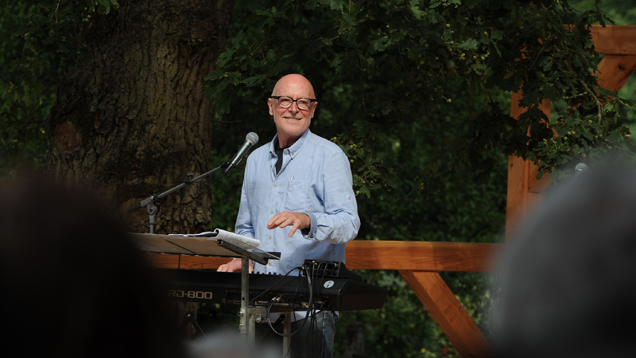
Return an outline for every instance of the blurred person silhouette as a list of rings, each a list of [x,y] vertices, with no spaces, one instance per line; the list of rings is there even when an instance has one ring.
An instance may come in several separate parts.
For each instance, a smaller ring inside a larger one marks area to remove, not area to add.
[[[280,345],[268,344],[252,344],[246,341],[245,337],[241,337],[241,334],[234,329],[225,329],[216,331],[208,334],[205,338],[188,344],[189,357],[194,358],[280,358],[282,355],[282,348]]]
[[[33,176],[3,185],[0,192],[0,306],[3,328],[1,351],[3,357],[136,357],[180,357],[186,351],[179,339],[163,298],[167,296],[150,272],[140,252],[126,234],[126,227],[112,216],[96,195],[87,190],[65,187]]]
[[[496,357],[635,357],[634,349],[636,310],[636,170],[628,165],[614,162],[603,166],[592,166],[589,170],[579,174],[569,183],[557,186],[505,246],[498,263],[499,301],[493,320]]]

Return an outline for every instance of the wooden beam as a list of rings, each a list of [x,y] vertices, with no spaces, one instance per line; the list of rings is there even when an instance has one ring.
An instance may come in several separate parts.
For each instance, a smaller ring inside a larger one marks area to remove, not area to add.
[[[462,358],[478,358],[491,356],[491,349],[488,342],[472,319],[437,272],[420,272],[399,270],[400,272],[420,300],[459,353]]]
[[[497,244],[438,242],[388,241],[377,241],[355,240],[346,244],[346,264],[349,269],[442,271],[481,272],[492,272],[492,262],[501,246]],[[169,255],[155,254],[151,256],[153,266],[165,268],[200,269],[215,269],[221,264],[229,262],[229,258]]]
[[[434,271],[489,272],[492,270],[492,262],[501,245],[495,244],[462,243],[452,242],[381,241],[380,241],[355,240],[346,244],[346,268],[358,269],[403,270]]]
[[[152,254],[152,266],[160,268],[170,268],[193,269],[216,269],[220,265],[228,262],[232,260],[231,258],[223,257],[209,257],[180,255]]]
[[[636,26],[631,25],[629,26],[614,26],[610,25],[603,27],[600,25],[593,25],[590,29],[596,52],[600,54],[609,55],[636,55]]]
[[[599,84],[601,87],[614,92],[618,92],[623,86],[634,72],[636,69],[636,55],[605,55],[598,65],[598,70]]]

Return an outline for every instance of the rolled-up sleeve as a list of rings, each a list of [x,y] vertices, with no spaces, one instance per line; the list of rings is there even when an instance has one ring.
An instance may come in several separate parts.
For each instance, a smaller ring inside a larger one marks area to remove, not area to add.
[[[326,161],[329,169],[322,172],[322,189],[320,194],[324,207],[324,211],[307,213],[312,222],[309,233],[303,236],[307,239],[313,239],[334,244],[342,244],[354,239],[357,235],[360,227],[360,221],[357,211],[357,204],[352,185],[352,176],[348,159],[343,152],[336,152]]]

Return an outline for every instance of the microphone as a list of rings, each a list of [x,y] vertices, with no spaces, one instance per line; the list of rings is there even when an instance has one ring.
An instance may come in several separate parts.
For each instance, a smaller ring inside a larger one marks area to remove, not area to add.
[[[254,145],[258,142],[259,138],[255,132],[251,132],[246,135],[246,140],[225,170],[224,174],[226,174],[234,167],[239,164],[242,159],[250,149]]]
[[[589,168],[587,164],[580,162],[582,163],[580,163],[576,165],[574,174],[572,180],[574,180],[578,178],[583,172],[588,170]]]

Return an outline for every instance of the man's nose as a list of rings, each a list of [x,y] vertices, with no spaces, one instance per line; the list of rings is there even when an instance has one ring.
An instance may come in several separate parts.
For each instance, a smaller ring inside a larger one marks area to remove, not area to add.
[[[297,105],[297,102],[295,101],[293,101],[291,106],[287,109],[291,112],[295,113],[300,111]]]

